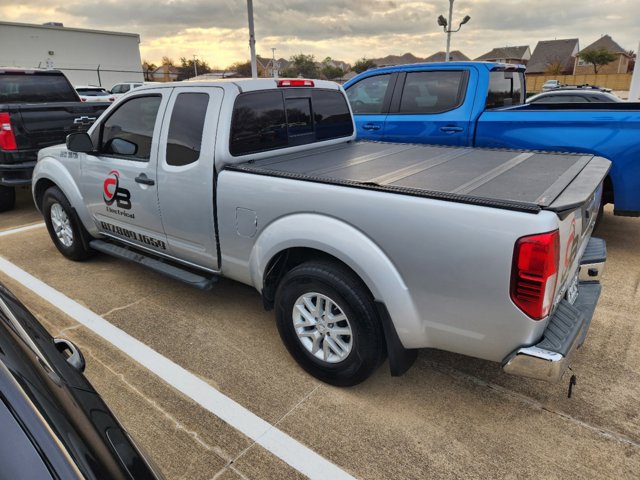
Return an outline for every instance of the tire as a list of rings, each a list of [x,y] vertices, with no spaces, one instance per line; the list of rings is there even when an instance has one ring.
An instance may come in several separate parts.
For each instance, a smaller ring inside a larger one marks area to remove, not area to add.
[[[15,188],[13,187],[0,185],[0,212],[8,211],[14,209],[15,205],[16,197]]]
[[[292,269],[283,277],[276,292],[275,309],[278,330],[287,349],[302,368],[321,381],[337,386],[353,386],[367,379],[386,358],[386,350],[383,330],[370,294],[360,280],[349,270],[338,264],[330,262],[307,262]]]
[[[75,261],[82,261],[92,256],[93,251],[85,247],[82,237],[88,238],[88,234],[84,228],[75,217],[73,210],[68,200],[58,187],[53,186],[46,190],[43,197],[42,209],[47,229],[52,240],[57,249],[66,257]]]

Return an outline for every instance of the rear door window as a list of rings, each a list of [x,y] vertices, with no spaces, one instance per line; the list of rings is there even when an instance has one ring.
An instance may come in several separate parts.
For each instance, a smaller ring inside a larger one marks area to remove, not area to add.
[[[463,103],[466,86],[466,71],[429,71],[427,72],[407,72],[399,108],[399,113],[442,113],[456,108]]]
[[[166,161],[168,165],[183,166],[196,162],[200,155],[204,125],[209,98],[207,93],[180,93],[177,97],[172,112],[167,141]]]
[[[357,83],[349,87],[347,94],[352,109],[354,114],[383,114],[385,99],[392,74],[384,74],[365,78]]]

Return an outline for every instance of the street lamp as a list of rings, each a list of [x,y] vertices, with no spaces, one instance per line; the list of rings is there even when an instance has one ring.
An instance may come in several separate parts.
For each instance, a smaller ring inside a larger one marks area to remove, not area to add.
[[[455,31],[447,27],[452,25],[452,20],[453,6],[454,0],[449,0],[449,7],[448,22],[443,15],[440,15],[437,20],[438,25],[443,27],[444,32],[447,34],[446,52],[445,61],[448,62],[450,61],[450,46],[451,34],[459,31],[463,25],[469,22],[471,18],[470,16],[466,15],[460,23],[458,28]]]

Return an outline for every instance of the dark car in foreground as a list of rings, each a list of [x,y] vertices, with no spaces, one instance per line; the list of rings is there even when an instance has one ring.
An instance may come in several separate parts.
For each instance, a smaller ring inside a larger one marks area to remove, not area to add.
[[[595,89],[590,90],[584,89],[557,89],[551,91],[539,93],[527,99],[527,103],[608,103],[623,102],[621,98],[609,92]]]
[[[0,479],[14,480],[27,479],[153,479],[162,478],[160,473],[144,456],[82,373],[85,363],[82,355],[75,345],[67,340],[52,338],[39,322],[4,286],[0,285]]]

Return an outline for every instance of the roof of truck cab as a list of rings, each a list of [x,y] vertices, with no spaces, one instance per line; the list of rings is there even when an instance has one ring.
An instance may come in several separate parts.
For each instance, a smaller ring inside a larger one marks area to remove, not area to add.
[[[285,88],[317,88],[339,90],[340,86],[335,82],[323,80],[311,79],[277,78],[279,79],[269,78],[250,79],[234,78],[228,78],[228,79],[197,81],[187,81],[160,83],[149,85],[146,84],[136,89],[137,92],[147,89],[181,87],[179,88],[212,87],[228,87],[232,84],[242,92],[246,92],[273,89],[278,88],[278,82],[282,80],[310,80],[314,83],[313,87],[308,86],[302,87],[282,87]]]
[[[455,69],[475,67],[479,67],[484,68],[488,71],[499,69],[519,71],[525,72],[525,65],[501,63],[495,62],[469,61],[454,61],[452,62],[433,62],[397,65],[385,67],[373,68],[361,73],[354,77],[344,84],[345,88],[364,77],[385,73],[402,72],[418,70],[443,68],[450,69]]]

